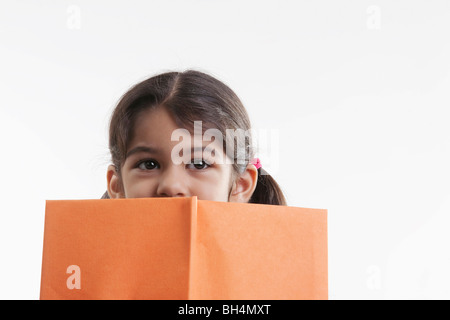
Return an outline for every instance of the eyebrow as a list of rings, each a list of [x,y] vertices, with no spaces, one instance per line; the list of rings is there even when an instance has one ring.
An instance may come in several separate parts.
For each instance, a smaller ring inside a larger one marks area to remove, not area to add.
[[[126,154],[126,158],[127,158],[134,154],[138,153],[142,153],[159,154],[160,152],[160,150],[156,148],[145,146],[139,146],[132,149]],[[191,154],[195,154],[195,151],[202,151],[202,153],[207,149],[207,145],[203,147],[191,148]],[[216,150],[215,148],[213,149],[208,148],[208,150]]]
[[[158,149],[151,147],[143,146],[139,146],[132,149],[126,154],[126,158],[127,158],[136,153],[140,153],[145,152],[143,153],[157,154],[160,152],[159,149]]]

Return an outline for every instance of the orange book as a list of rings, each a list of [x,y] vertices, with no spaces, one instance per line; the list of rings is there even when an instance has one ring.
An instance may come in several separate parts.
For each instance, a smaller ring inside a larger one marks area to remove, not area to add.
[[[195,197],[180,198],[156,198],[77,200],[46,200],[46,207],[40,299],[114,299],[223,300],[328,299],[327,214],[326,209],[315,209],[243,203],[234,203],[199,200]]]

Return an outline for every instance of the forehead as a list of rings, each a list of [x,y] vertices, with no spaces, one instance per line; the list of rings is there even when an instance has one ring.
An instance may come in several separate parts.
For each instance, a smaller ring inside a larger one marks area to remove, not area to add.
[[[137,117],[135,123],[133,135],[133,140],[138,139],[145,139],[149,137],[153,137],[170,138],[173,130],[177,129],[177,125],[173,118],[165,108],[159,107],[148,109],[139,112]]]
[[[184,128],[179,126],[172,115],[166,108],[157,106],[159,107],[144,110],[139,113],[136,119],[132,139],[128,149],[132,148],[138,145],[146,145],[150,144],[163,150],[168,150],[179,144],[194,146],[194,125],[190,128]],[[205,141],[201,140],[201,146],[214,145],[216,150],[222,152],[223,145],[218,141],[212,140],[210,139]],[[207,129],[202,122],[202,129],[203,131]],[[184,132],[182,140],[180,137],[180,132]],[[188,137],[191,139],[186,139]]]

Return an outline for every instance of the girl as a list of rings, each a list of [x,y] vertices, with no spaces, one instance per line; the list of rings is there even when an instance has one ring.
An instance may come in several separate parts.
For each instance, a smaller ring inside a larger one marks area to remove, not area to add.
[[[251,143],[251,135],[242,140],[226,134],[230,130],[242,130],[249,134],[251,126],[248,115],[239,98],[228,86],[211,76],[201,72],[189,70],[184,72],[170,72],[157,75],[137,84],[122,96],[111,117],[109,132],[109,147],[113,163],[107,169],[107,190],[101,198],[178,197],[197,196],[199,200],[286,205],[285,197],[277,183],[261,166],[258,159],[253,159],[255,152]],[[201,135],[213,128],[225,137],[222,141],[216,138],[213,142],[203,141],[195,148],[191,150],[191,140],[196,130],[194,125],[201,123]],[[189,156],[189,149],[197,156],[199,151],[201,156],[181,164],[174,161],[174,156]],[[174,133],[181,128],[185,134],[181,143]],[[213,160],[217,158],[226,159],[225,163]],[[181,152],[175,152],[179,146],[183,146]],[[207,154],[206,147],[214,149]]]

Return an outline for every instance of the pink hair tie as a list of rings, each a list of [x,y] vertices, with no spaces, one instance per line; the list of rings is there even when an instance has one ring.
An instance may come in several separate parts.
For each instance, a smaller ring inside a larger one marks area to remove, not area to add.
[[[260,169],[262,166],[259,158],[255,158],[251,160],[251,164],[255,165],[256,169]]]

